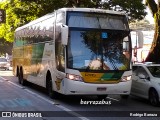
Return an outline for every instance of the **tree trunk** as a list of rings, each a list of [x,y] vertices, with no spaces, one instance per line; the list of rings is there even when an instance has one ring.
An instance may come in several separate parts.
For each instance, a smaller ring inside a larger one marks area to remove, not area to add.
[[[160,6],[160,0],[157,6],[156,4],[155,1],[151,0],[147,0],[149,8],[150,8],[154,17],[155,23],[155,29],[154,38],[152,43],[151,48],[147,57],[145,61],[147,62],[151,62],[160,63],[160,8],[159,4]],[[157,7],[157,10],[156,8]]]

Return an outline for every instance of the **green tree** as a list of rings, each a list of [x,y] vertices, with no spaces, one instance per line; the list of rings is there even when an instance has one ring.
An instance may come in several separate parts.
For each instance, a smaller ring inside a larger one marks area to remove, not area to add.
[[[155,24],[155,32],[154,37],[150,51],[145,61],[156,62],[156,63],[160,63],[160,33],[159,35],[160,29],[160,1],[158,0],[158,3],[155,2],[155,0],[146,0],[146,4],[149,8],[154,18]]]
[[[54,10],[60,8],[58,7],[63,7],[63,2],[56,0],[36,0],[38,1],[32,0],[6,0],[2,2],[0,2],[0,9],[5,9],[6,13],[6,23],[0,25],[0,38],[3,38],[8,41],[13,42],[14,38],[14,32],[16,28],[25,24],[33,20],[46,14],[50,12],[53,12]]]
[[[0,38],[0,56],[6,54],[4,53],[8,53],[10,56],[12,53],[12,51],[13,43],[9,42],[2,38]],[[6,48],[7,48],[7,49],[6,50]]]
[[[2,2],[0,3],[0,7],[1,9],[5,9],[6,13],[6,23],[5,24],[1,24],[0,29],[0,38],[3,38],[7,40],[8,41],[13,41],[13,36],[14,30],[12,29],[14,26],[17,27],[16,25],[19,21],[19,20],[16,16],[12,11],[13,11],[13,7],[10,6],[10,3],[9,5],[7,0],[6,2]]]
[[[34,1],[36,0],[22,0],[20,1],[27,2],[35,2],[41,8],[39,16],[41,16],[45,14],[53,11],[59,8],[66,7],[83,7],[94,8],[107,9],[117,11],[123,11],[127,13],[129,17],[129,20],[142,20],[145,16],[146,14],[145,9],[145,5],[141,2],[144,0],[126,0],[128,1],[120,0],[40,0]]]
[[[117,11],[125,11],[128,15],[130,21],[141,20],[145,17],[146,14],[145,9],[145,5],[141,2],[144,0],[104,0],[104,3],[102,3],[102,8],[107,9],[109,9]]]

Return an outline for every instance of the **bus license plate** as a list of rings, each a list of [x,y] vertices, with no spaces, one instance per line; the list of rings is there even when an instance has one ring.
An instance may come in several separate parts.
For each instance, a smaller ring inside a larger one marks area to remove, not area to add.
[[[98,86],[97,91],[106,91],[107,88],[105,87],[99,87]]]

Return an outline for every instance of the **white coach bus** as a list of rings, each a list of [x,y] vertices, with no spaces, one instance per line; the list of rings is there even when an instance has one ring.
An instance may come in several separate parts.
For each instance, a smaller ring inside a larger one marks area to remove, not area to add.
[[[107,10],[88,8],[63,8],[57,10],[16,29],[15,34],[15,39],[13,49],[13,72],[15,76],[17,76],[20,84],[25,85],[26,81],[28,81],[38,85],[46,88],[48,92],[51,97],[56,97],[57,93],[60,93],[66,95],[96,95],[100,98],[105,98],[109,94],[118,94],[122,96],[126,97],[130,94],[131,84],[131,77],[132,73],[131,66],[131,59],[132,53],[130,32],[127,17],[124,13]]]

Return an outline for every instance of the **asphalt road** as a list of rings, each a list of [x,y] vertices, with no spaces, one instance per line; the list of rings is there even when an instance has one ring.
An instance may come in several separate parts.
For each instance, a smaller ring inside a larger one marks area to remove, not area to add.
[[[42,117],[34,118],[34,120],[44,120],[65,119],[69,120],[73,119],[73,120],[77,119],[90,120],[98,120],[96,119],[104,120],[108,119],[113,120],[130,120],[134,119],[154,120],[158,120],[160,117],[153,117],[153,115],[160,115],[160,107],[157,107],[151,106],[147,100],[142,99],[132,96],[131,96],[126,100],[117,95],[110,95],[104,100],[97,100],[97,96],[65,96],[61,95],[59,99],[57,100],[50,99],[47,95],[44,89],[38,86],[31,84],[26,85],[28,86],[22,86],[18,84],[18,82],[17,78],[13,76],[11,71],[5,71],[1,70],[0,73],[0,111],[3,112],[5,111],[10,112],[23,112],[24,110],[24,114],[23,116],[30,114],[29,112],[37,113],[40,112]],[[22,118],[31,120],[32,116],[31,118]],[[0,120],[2,119],[2,117],[1,116]],[[143,116],[148,116],[146,117]],[[9,119],[8,117],[7,120]]]
[[[21,118],[31,120],[54,120],[61,119],[59,120],[66,119],[63,117],[67,116],[67,118],[75,120],[75,119],[79,119],[80,115],[73,113],[75,112],[70,112],[69,109],[66,109],[61,106],[57,104],[52,100],[48,98],[47,100],[45,97],[44,97],[25,87],[21,86],[16,83],[12,82],[13,76],[11,72],[12,71],[0,71],[0,112],[1,110],[0,116],[1,116],[0,120],[5,119],[11,119],[15,118],[16,120]],[[10,80],[7,78],[11,78]]]

